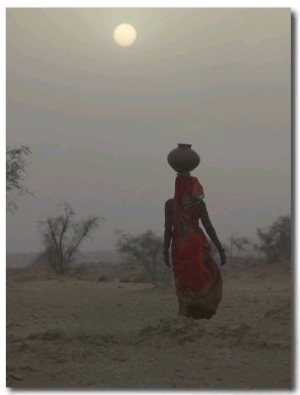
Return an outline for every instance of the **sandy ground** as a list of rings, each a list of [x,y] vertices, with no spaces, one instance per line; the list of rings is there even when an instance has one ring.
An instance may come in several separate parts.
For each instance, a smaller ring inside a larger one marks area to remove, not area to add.
[[[289,389],[293,387],[293,355],[291,343],[291,274],[288,263],[283,264],[261,265],[250,268],[229,265],[222,268],[224,285],[222,302],[216,315],[210,320],[199,321],[178,317],[174,286],[156,287],[146,284],[113,281],[97,282],[98,274],[94,272],[89,276],[77,275],[64,278],[31,270],[7,270],[7,386],[17,388],[57,388],[150,389]]]

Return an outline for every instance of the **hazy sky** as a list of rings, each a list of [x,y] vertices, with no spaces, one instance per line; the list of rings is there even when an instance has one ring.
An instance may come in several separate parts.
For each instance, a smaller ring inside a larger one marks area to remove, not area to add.
[[[290,213],[291,159],[291,9],[233,9],[183,9],[124,9],[120,8],[36,9],[7,9],[7,143],[11,145],[28,144],[33,153],[29,158],[27,185],[36,195],[18,198],[19,209],[15,215],[7,214],[7,252],[35,251],[41,248],[36,222],[49,214],[59,212],[58,205],[68,200],[80,216],[96,214],[106,217],[106,221],[83,248],[90,250],[114,248],[114,227],[135,234],[151,229],[162,235],[164,219],[163,210],[165,200],[173,196],[175,174],[166,161],[167,153],[179,143],[190,143],[201,157],[201,164],[192,174],[198,177],[204,188],[207,206],[213,223],[221,239],[225,241],[233,234],[255,236],[255,228],[269,226],[278,216]],[[131,23],[137,30],[137,40],[132,47],[120,47],[113,40],[113,29],[122,22]]]

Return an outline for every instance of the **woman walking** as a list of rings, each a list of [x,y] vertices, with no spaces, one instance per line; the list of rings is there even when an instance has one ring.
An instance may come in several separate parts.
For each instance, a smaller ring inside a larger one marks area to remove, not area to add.
[[[200,162],[199,156],[191,149],[191,145],[179,144],[177,149],[170,152],[168,162],[177,172],[174,198],[166,201],[165,206],[164,261],[170,267],[169,249],[172,242],[172,263],[175,280],[176,292],[179,305],[179,314],[187,317],[191,317],[195,319],[210,318],[215,314],[222,297],[222,278],[218,267],[211,254],[211,247],[203,231],[199,226],[199,219],[206,232],[216,247],[220,255],[221,265],[226,264],[226,255],[211,222],[203,199],[204,195],[202,186],[196,177],[191,177],[189,170],[193,170]]]

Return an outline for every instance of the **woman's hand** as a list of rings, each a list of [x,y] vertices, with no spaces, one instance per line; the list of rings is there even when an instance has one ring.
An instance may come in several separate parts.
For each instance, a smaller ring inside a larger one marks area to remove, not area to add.
[[[226,263],[227,259],[225,252],[225,250],[223,249],[221,244],[216,233],[216,232],[209,219],[208,214],[205,207],[206,217],[202,218],[201,217],[202,223],[207,224],[203,226],[205,226],[205,229],[210,238],[213,243],[217,248],[220,255],[221,263],[219,264],[223,265]]]
[[[226,257],[225,251],[226,250],[223,249],[219,250],[219,252],[221,261],[221,265],[224,265],[225,264],[227,260],[227,255]]]
[[[165,264],[169,267],[171,267],[171,265],[169,259],[169,251],[167,250],[163,250],[163,259]]]

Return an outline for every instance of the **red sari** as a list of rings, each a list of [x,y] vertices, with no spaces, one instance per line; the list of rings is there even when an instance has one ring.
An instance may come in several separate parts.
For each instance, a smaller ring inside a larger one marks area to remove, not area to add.
[[[209,319],[215,314],[222,297],[222,280],[218,267],[211,255],[211,247],[204,233],[198,224],[200,218],[204,226],[209,226],[210,222],[203,199],[204,197],[203,189],[197,178],[189,175],[178,175],[176,179],[174,199],[171,199],[166,202],[166,226],[172,227],[172,261],[174,273],[176,290],[179,306],[179,314],[197,319],[205,318]]]

